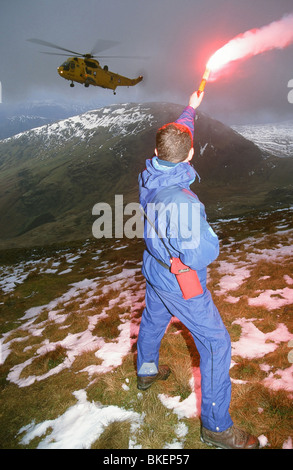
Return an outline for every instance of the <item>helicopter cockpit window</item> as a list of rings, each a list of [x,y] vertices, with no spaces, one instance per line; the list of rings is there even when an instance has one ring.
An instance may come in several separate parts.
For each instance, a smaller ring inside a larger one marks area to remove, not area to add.
[[[65,71],[69,71],[69,66],[70,62],[69,61],[65,61],[62,65],[62,66]]]
[[[70,63],[70,67],[72,70],[75,69],[75,64],[72,60]]]

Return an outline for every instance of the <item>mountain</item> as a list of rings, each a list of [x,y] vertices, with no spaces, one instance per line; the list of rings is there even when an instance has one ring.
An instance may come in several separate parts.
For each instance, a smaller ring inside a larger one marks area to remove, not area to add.
[[[11,103],[9,106],[2,103],[0,107],[0,140],[8,138],[31,129],[76,115],[86,112],[89,108],[89,106],[75,104],[47,101],[33,101],[12,105]],[[98,106],[93,106],[92,109],[94,109]]]
[[[181,105],[166,103],[153,103],[113,105],[30,130],[0,142],[0,248],[49,244],[62,241],[92,237],[92,226],[95,218],[92,214],[92,208],[97,203],[102,202],[114,205],[115,195],[123,195],[123,203],[138,202],[137,183],[138,173],[144,169],[145,159],[153,155],[155,136],[158,127],[179,117],[183,109]],[[202,113],[198,113],[195,123],[195,152],[194,165],[201,177],[201,183],[195,182],[192,187],[206,206],[207,213],[210,219],[240,214],[272,207],[276,208],[292,204],[293,194],[291,177],[293,159],[265,158],[261,149],[232,129]]]
[[[284,121],[286,122],[272,124],[258,125],[245,125],[233,126],[231,127],[247,139],[252,141],[268,156],[272,155],[278,157],[293,157],[293,121]]]

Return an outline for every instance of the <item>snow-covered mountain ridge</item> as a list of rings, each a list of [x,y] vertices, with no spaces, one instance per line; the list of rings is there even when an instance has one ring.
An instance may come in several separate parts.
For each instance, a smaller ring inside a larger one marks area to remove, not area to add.
[[[293,156],[293,120],[280,123],[259,125],[244,125],[232,126],[233,129],[247,139],[253,142],[267,155],[273,155],[277,157],[289,157]]]
[[[47,134],[45,146],[49,146],[49,137],[55,136],[51,144],[61,143],[74,134],[82,140],[89,137],[83,133],[81,127],[90,132],[97,126],[105,127],[110,123],[111,131],[118,132],[121,127],[122,133],[127,132],[125,126],[137,118],[141,125],[144,119],[150,123],[150,118],[147,107],[141,104],[119,104],[102,107],[101,103],[75,104],[56,101],[41,101],[25,103],[9,106],[1,105],[0,114],[0,141],[13,137],[19,138],[23,136],[28,137],[27,131],[35,130],[31,137],[39,135],[42,128]],[[266,156],[287,157],[293,155],[293,120],[279,123],[252,125],[231,125],[232,129],[258,146]],[[111,121],[105,119],[107,114]]]
[[[145,167],[145,160],[153,155],[156,132],[159,127],[178,118],[183,109],[180,104],[157,103],[139,103],[118,104],[100,108],[47,124],[0,141],[0,245],[5,247],[17,244],[30,245],[47,244],[62,240],[82,239],[91,235],[93,205],[101,201],[112,205],[116,195],[124,195],[124,205],[138,200],[137,176]],[[201,178],[201,183],[191,188],[207,206],[210,218],[243,214],[247,211],[278,207],[293,203],[292,170],[293,159],[271,157],[266,159],[260,148],[226,125],[198,111],[195,123],[195,157],[193,163]]]
[[[114,105],[77,115],[51,124],[47,124],[18,134],[3,140],[2,142],[7,142],[25,137],[31,140],[39,137],[46,146],[59,144],[60,145],[72,138],[77,138],[81,141],[88,140],[101,128],[106,129],[111,133],[111,138],[119,135],[124,136],[130,134],[135,134],[154,124],[154,117],[150,112],[150,108],[146,105],[135,105],[123,104],[121,105]]]

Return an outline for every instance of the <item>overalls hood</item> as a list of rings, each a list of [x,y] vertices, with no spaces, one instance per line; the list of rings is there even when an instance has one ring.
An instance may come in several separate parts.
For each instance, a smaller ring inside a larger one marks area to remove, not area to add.
[[[179,186],[183,188],[188,188],[195,181],[196,177],[200,178],[193,166],[188,162],[182,162],[172,166],[167,166],[160,164],[157,157],[154,157],[146,161],[146,168],[139,176],[139,183],[140,201],[143,206],[152,200],[157,192],[165,187],[169,187],[175,185]]]

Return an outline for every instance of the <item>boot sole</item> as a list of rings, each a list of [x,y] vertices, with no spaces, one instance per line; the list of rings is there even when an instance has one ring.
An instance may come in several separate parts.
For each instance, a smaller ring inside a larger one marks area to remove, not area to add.
[[[200,439],[202,443],[206,444],[211,447],[216,447],[218,449],[235,449],[232,447],[223,445],[219,445],[219,443],[214,441],[207,441],[202,438],[202,436],[201,435]],[[250,450],[257,449],[259,448],[259,445],[257,443],[256,446],[251,448]],[[248,448],[247,450],[249,450]]]
[[[160,380],[164,380],[163,381],[167,380],[170,375],[171,371],[171,369],[166,376],[162,377],[159,378],[154,380],[154,381],[149,384],[145,385],[141,385],[137,384],[137,388],[142,391],[146,391],[148,389],[156,382]]]
[[[216,447],[218,449],[229,449],[229,447],[221,446],[220,447],[218,443],[216,443],[212,442],[214,441],[208,441],[204,440],[201,436],[200,438],[201,442],[211,447]]]

